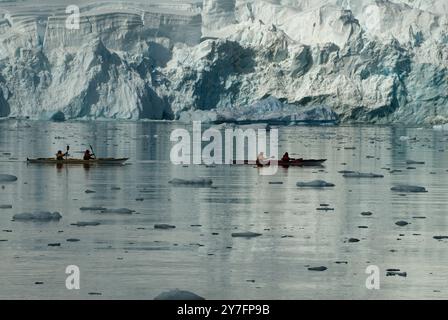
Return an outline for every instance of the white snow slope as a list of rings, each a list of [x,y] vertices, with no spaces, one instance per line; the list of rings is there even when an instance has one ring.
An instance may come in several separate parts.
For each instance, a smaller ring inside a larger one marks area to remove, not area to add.
[[[275,120],[288,121],[288,117],[307,114],[314,120],[336,116],[346,122],[437,124],[448,122],[448,3],[444,0],[178,0],[91,1],[43,0],[37,7],[33,0],[0,2],[0,117],[28,117],[34,119],[50,119],[54,115],[85,119],[158,119],[245,120]],[[80,7],[79,29],[73,31],[65,26],[70,15],[65,8],[74,3]]]

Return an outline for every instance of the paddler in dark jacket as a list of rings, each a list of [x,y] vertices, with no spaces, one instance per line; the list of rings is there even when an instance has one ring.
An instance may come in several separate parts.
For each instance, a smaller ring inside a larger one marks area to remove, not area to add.
[[[59,150],[56,155],[56,159],[59,160],[64,160],[64,158],[66,154],[64,153],[60,150]]]
[[[84,154],[83,160],[89,160],[94,159],[94,157],[90,152],[90,150],[86,150]]]

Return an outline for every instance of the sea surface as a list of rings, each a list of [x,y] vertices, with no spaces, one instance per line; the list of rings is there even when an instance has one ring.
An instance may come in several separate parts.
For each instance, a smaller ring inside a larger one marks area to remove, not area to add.
[[[9,120],[0,122],[0,174],[13,174],[19,179],[15,182],[0,182],[0,205],[12,205],[11,209],[0,209],[0,299],[152,299],[162,292],[177,288],[190,291],[208,299],[448,299],[448,240],[436,240],[433,236],[448,236],[448,133],[418,128],[361,126],[319,127],[279,126],[279,152],[287,151],[298,157],[328,159],[323,168],[280,168],[275,176],[266,176],[251,165],[173,165],[170,161],[171,142],[170,135],[174,129],[190,127],[172,122],[49,122]],[[68,144],[73,157],[80,157],[90,143],[99,157],[130,157],[124,166],[63,166],[27,164],[26,157],[50,157]],[[12,221],[13,214],[40,210],[61,212],[62,220],[50,222]],[[173,178],[191,179],[199,177],[213,179],[212,187],[178,186],[168,183]],[[80,290],[66,289],[66,268],[71,264],[80,268]],[[366,289],[366,268],[372,265],[379,267],[380,290]],[[79,210],[91,206],[134,209],[134,214],[118,214]],[[410,184],[426,187],[427,193],[405,193],[390,191],[396,184]],[[334,183],[334,188],[298,188],[295,183],[318,179]],[[341,169],[381,174],[384,178],[344,178]],[[232,238],[232,232],[260,232],[259,238]],[[100,225],[80,227],[72,224],[81,221],[98,221]],[[406,274],[387,276],[387,269],[398,269]],[[154,229],[155,224],[174,225],[172,229]],[[325,271],[309,271],[309,267],[327,267]],[[422,161],[426,164],[406,164],[407,160]],[[406,221],[408,225],[398,226],[397,221]],[[334,210],[323,211],[316,208],[330,208]],[[72,243],[66,239],[80,239]]]

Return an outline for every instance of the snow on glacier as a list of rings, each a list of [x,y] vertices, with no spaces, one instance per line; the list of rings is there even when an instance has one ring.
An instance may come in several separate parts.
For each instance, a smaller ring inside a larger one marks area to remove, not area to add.
[[[307,121],[361,121],[383,123],[391,122],[441,124],[448,122],[448,6],[445,0],[384,0],[192,0],[147,2],[138,0],[131,3],[85,0],[81,2],[80,30],[65,29],[67,0],[44,0],[38,9],[28,1],[0,3],[0,117],[29,117],[33,119],[73,118],[90,119],[169,119],[215,121],[288,121],[295,117]]]

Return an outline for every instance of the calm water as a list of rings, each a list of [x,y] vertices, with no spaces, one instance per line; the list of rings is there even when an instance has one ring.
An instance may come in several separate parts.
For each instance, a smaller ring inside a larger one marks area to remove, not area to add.
[[[325,168],[300,168],[280,169],[275,176],[262,176],[252,166],[174,166],[169,162],[170,132],[180,124],[147,122],[133,123],[120,122],[52,123],[48,122],[4,121],[0,123],[0,173],[17,175],[18,182],[6,183],[0,191],[0,205],[11,204],[13,209],[0,209],[0,241],[0,266],[0,298],[86,298],[151,299],[163,291],[176,288],[192,291],[208,299],[329,299],[448,298],[448,240],[438,242],[433,236],[448,235],[447,203],[448,179],[448,135],[430,130],[382,127],[280,127],[280,149],[303,155],[308,158],[328,158]],[[65,167],[26,165],[25,158],[50,156],[67,145],[75,152],[80,152],[92,143],[98,156],[130,156],[129,165],[85,168],[81,166]],[[11,221],[13,214],[38,210],[59,211],[63,217],[59,222],[41,223]],[[191,178],[200,176],[213,178],[213,188],[177,187],[167,183],[173,178]],[[81,269],[81,290],[67,290],[65,268],[73,263]],[[134,209],[137,215],[103,214],[79,210],[83,205]],[[381,290],[367,290],[365,268],[376,264],[381,270]],[[389,190],[396,183],[416,184],[427,188],[429,193],[404,195]],[[296,188],[296,182],[322,179],[336,184],[335,188],[321,190]],[[378,179],[349,179],[341,177],[340,170],[380,173],[386,177]],[[231,232],[250,231],[262,233],[260,237],[250,239],[232,238]],[[385,277],[389,267],[407,272],[407,277]],[[98,226],[79,227],[70,225],[79,221],[100,221]],[[154,230],[156,222],[176,225],[172,230]],[[417,169],[407,169],[406,159],[425,161],[426,165],[411,165]],[[307,266],[327,266],[324,272],[308,271]],[[328,204],[334,211],[316,211],[320,204]],[[400,228],[394,223],[400,220],[408,221],[409,225]],[[400,141],[401,136],[417,137],[416,141]],[[362,211],[372,211],[372,216],[361,216]],[[360,242],[348,243],[348,238],[358,238]],[[60,247],[50,247],[48,243],[61,243]],[[80,242],[66,242],[70,238],[78,238]],[[384,168],[403,171],[393,173]],[[89,188],[97,193],[84,193]]]

